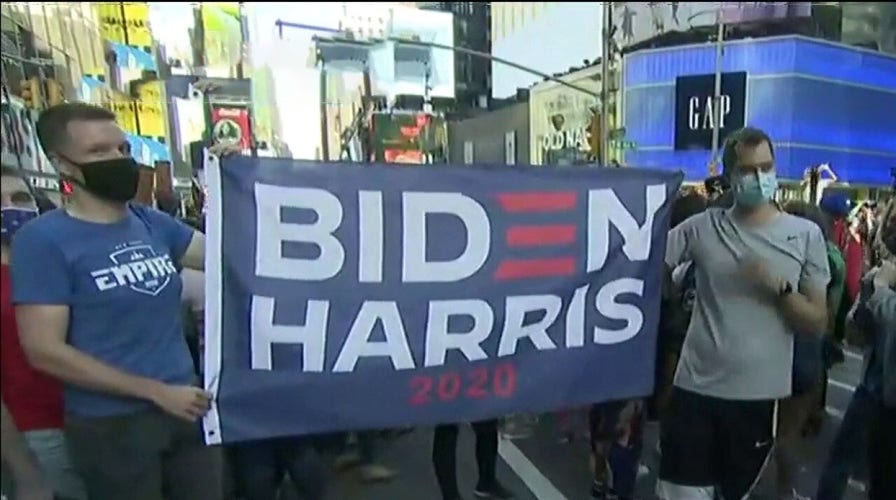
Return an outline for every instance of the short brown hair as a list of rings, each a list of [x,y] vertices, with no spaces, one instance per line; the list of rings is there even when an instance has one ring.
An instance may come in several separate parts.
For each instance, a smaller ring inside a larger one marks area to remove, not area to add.
[[[767,143],[773,156],[774,156],[774,151],[771,139],[767,133],[760,129],[752,127],[744,127],[730,134],[725,140],[722,156],[723,172],[725,176],[730,176],[732,171],[737,164],[738,160],[738,146],[743,145],[754,147]]]
[[[86,103],[73,102],[56,105],[41,112],[35,126],[36,134],[41,146],[46,153],[57,151],[62,145],[66,144],[68,137],[67,127],[73,121],[114,121],[117,117],[109,109]]]

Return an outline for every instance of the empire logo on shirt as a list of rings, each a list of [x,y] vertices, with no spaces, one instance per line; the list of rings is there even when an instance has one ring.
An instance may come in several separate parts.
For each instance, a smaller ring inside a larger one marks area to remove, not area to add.
[[[142,244],[135,244],[126,246],[108,255],[115,265],[90,272],[98,291],[106,291],[125,286],[136,292],[153,296],[158,295],[169,283],[172,275],[176,275],[178,271],[168,254],[158,255],[150,245]]]

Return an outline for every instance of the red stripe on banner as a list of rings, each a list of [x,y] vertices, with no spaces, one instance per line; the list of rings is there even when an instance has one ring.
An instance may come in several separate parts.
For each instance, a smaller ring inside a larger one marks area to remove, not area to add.
[[[565,192],[550,191],[546,192],[498,193],[499,202],[504,210],[508,212],[552,212],[570,210],[576,207],[577,197],[576,192],[572,191]]]
[[[509,247],[523,247],[542,246],[561,245],[573,243],[576,239],[577,228],[574,224],[564,225],[520,225],[512,226],[507,230],[506,237],[506,242]]]
[[[496,280],[509,280],[544,277],[555,276],[564,276],[573,275],[576,271],[577,259],[573,257],[564,257],[560,258],[538,259],[509,259],[501,262],[494,276]]]

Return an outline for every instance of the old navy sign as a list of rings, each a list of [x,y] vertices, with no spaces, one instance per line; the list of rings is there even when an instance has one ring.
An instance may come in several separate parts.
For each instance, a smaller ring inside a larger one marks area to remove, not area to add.
[[[635,169],[560,169],[464,166],[429,166],[420,169],[265,158],[238,157],[205,163],[210,203],[208,212],[206,386],[216,394],[205,423],[207,442],[219,443],[338,431],[479,420],[522,411],[544,411],[648,394],[652,389],[663,257],[670,205],[681,181],[681,174]]]
[[[724,140],[727,134],[744,126],[745,120],[746,72],[722,73],[721,92],[718,106],[720,110],[715,110],[715,74],[681,76],[676,79],[675,116],[675,150],[711,149],[713,129],[716,125],[715,120],[719,119],[720,139]]]

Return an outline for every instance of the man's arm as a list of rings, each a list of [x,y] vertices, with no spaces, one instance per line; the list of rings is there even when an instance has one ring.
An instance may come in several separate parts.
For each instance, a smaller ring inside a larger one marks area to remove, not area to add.
[[[0,402],[2,406],[2,416],[0,416],[0,424],[2,428],[0,436],[0,450],[2,450],[2,463],[9,471],[13,477],[14,483],[17,491],[27,490],[34,491],[41,489],[47,489],[46,499],[50,499],[52,495],[44,485],[44,481],[40,466],[37,459],[28,445],[24,437],[17,429],[11,415],[4,403]]]
[[[802,333],[814,335],[823,335],[827,332],[828,322],[827,301],[826,292],[816,287],[801,287],[799,291],[795,291],[785,296],[781,302],[781,309],[785,317],[794,329]]]
[[[189,244],[180,261],[182,267],[199,271],[204,271],[205,249],[205,235],[195,230]]]
[[[690,242],[693,238],[692,234],[695,229],[696,216],[688,219],[669,231],[667,237],[664,261],[663,286],[662,293],[664,298],[669,298],[674,295],[676,287],[672,278],[672,274],[676,267],[681,264],[692,259],[691,254]]]
[[[20,341],[31,365],[69,384],[96,391],[151,401],[154,400],[162,384],[152,379],[131,375],[110,366],[78,350],[65,342],[69,319],[69,307],[65,305],[21,304],[16,306],[16,317],[18,322]]]
[[[153,379],[130,374],[110,366],[78,350],[66,343],[69,317],[69,307],[65,305],[19,304],[16,309],[20,340],[23,348],[32,366],[57,378],[68,384],[100,392],[135,398],[152,402],[170,414],[189,420],[194,420],[204,415],[208,408],[209,395],[198,388],[190,386],[172,386]]]
[[[827,246],[820,228],[813,227],[808,236],[806,256],[801,272],[800,280],[795,290],[781,298],[781,309],[785,317],[793,328],[799,332],[812,335],[823,335],[827,332],[828,324],[827,286],[831,279],[831,275],[827,255]]]

